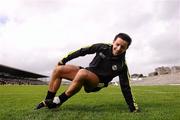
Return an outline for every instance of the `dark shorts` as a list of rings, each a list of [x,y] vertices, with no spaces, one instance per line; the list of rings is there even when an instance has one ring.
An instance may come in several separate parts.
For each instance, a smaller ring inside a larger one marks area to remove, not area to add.
[[[100,83],[108,84],[112,79],[112,78],[107,76],[101,75],[96,71],[93,69],[89,67],[84,68],[87,69],[87,70],[92,72],[97,75],[100,81]]]
[[[90,68],[88,67],[84,68],[80,66],[78,67],[81,69],[85,69],[94,73],[95,74],[96,74],[100,81],[99,85],[95,88],[90,89],[84,88],[85,92],[89,93],[92,92],[96,92],[103,88],[108,86],[108,83],[113,79],[103,76],[100,75]]]

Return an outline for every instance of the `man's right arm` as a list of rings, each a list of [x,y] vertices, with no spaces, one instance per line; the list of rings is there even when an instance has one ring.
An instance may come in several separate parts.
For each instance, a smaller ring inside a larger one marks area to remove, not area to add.
[[[93,44],[93,45],[81,48],[75,51],[70,52],[70,53],[63,58],[63,59],[58,62],[58,65],[63,65],[67,63],[69,61],[80,56],[84,56],[88,54],[93,54],[99,51],[103,45],[104,44],[99,44],[101,43],[97,44]]]

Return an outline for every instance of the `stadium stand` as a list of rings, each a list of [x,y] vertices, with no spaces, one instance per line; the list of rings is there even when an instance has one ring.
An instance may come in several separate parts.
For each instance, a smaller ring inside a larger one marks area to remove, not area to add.
[[[30,72],[23,70],[7,66],[0,64],[0,85],[9,84],[16,84],[23,85],[21,84],[36,85],[46,84],[48,83],[42,80],[48,77],[48,76],[43,75],[35,73]]]

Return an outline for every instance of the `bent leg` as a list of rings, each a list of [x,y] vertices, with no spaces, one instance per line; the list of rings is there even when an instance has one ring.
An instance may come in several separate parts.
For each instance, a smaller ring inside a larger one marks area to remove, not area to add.
[[[80,92],[78,91],[82,88],[83,84],[84,86],[88,86],[89,88],[93,88],[97,87],[98,83],[99,83],[99,79],[96,74],[93,73],[85,69],[79,69],[78,72],[74,72],[77,74],[72,75],[71,78],[72,81],[70,85],[66,91],[62,93],[58,98],[57,96],[55,102],[54,99],[52,104],[47,107],[50,108],[56,108],[56,107],[61,105],[62,104],[72,96],[78,92]],[[64,75],[63,78],[65,77]]]
[[[62,79],[62,78],[72,81],[76,75],[80,68],[78,66],[70,65],[59,65],[61,66],[56,66],[54,70],[53,71],[50,82],[49,81],[49,86],[48,90],[52,92],[57,92],[58,88],[59,89]]]
[[[52,101],[56,93],[60,86],[62,79],[63,78],[67,79],[72,81],[76,75],[80,68],[78,66],[70,65],[59,65],[61,66],[56,66],[52,74],[51,79],[49,83],[49,86],[47,94],[45,100],[38,104],[35,109],[40,109],[46,106],[48,106],[48,108],[52,108],[54,107]]]
[[[99,81],[99,79],[96,74],[92,73],[92,72],[85,69],[81,69],[81,71],[80,69],[74,78],[72,82],[68,88],[65,92],[65,94],[69,97],[70,97],[77,93],[82,88],[83,84],[85,87],[94,88],[98,85]]]

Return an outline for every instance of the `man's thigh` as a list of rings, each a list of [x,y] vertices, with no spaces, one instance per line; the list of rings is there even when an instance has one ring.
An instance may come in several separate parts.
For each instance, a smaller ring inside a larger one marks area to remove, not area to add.
[[[76,75],[77,73],[80,69],[80,67],[78,66],[66,64],[66,65],[57,66],[60,68],[57,68],[61,70],[59,70],[61,75],[60,74],[61,78],[62,78],[72,81]]]
[[[83,69],[87,74],[87,76],[84,82],[84,86],[86,89],[90,89],[95,88],[97,87],[100,81],[97,75],[94,73],[88,70],[84,69]]]

